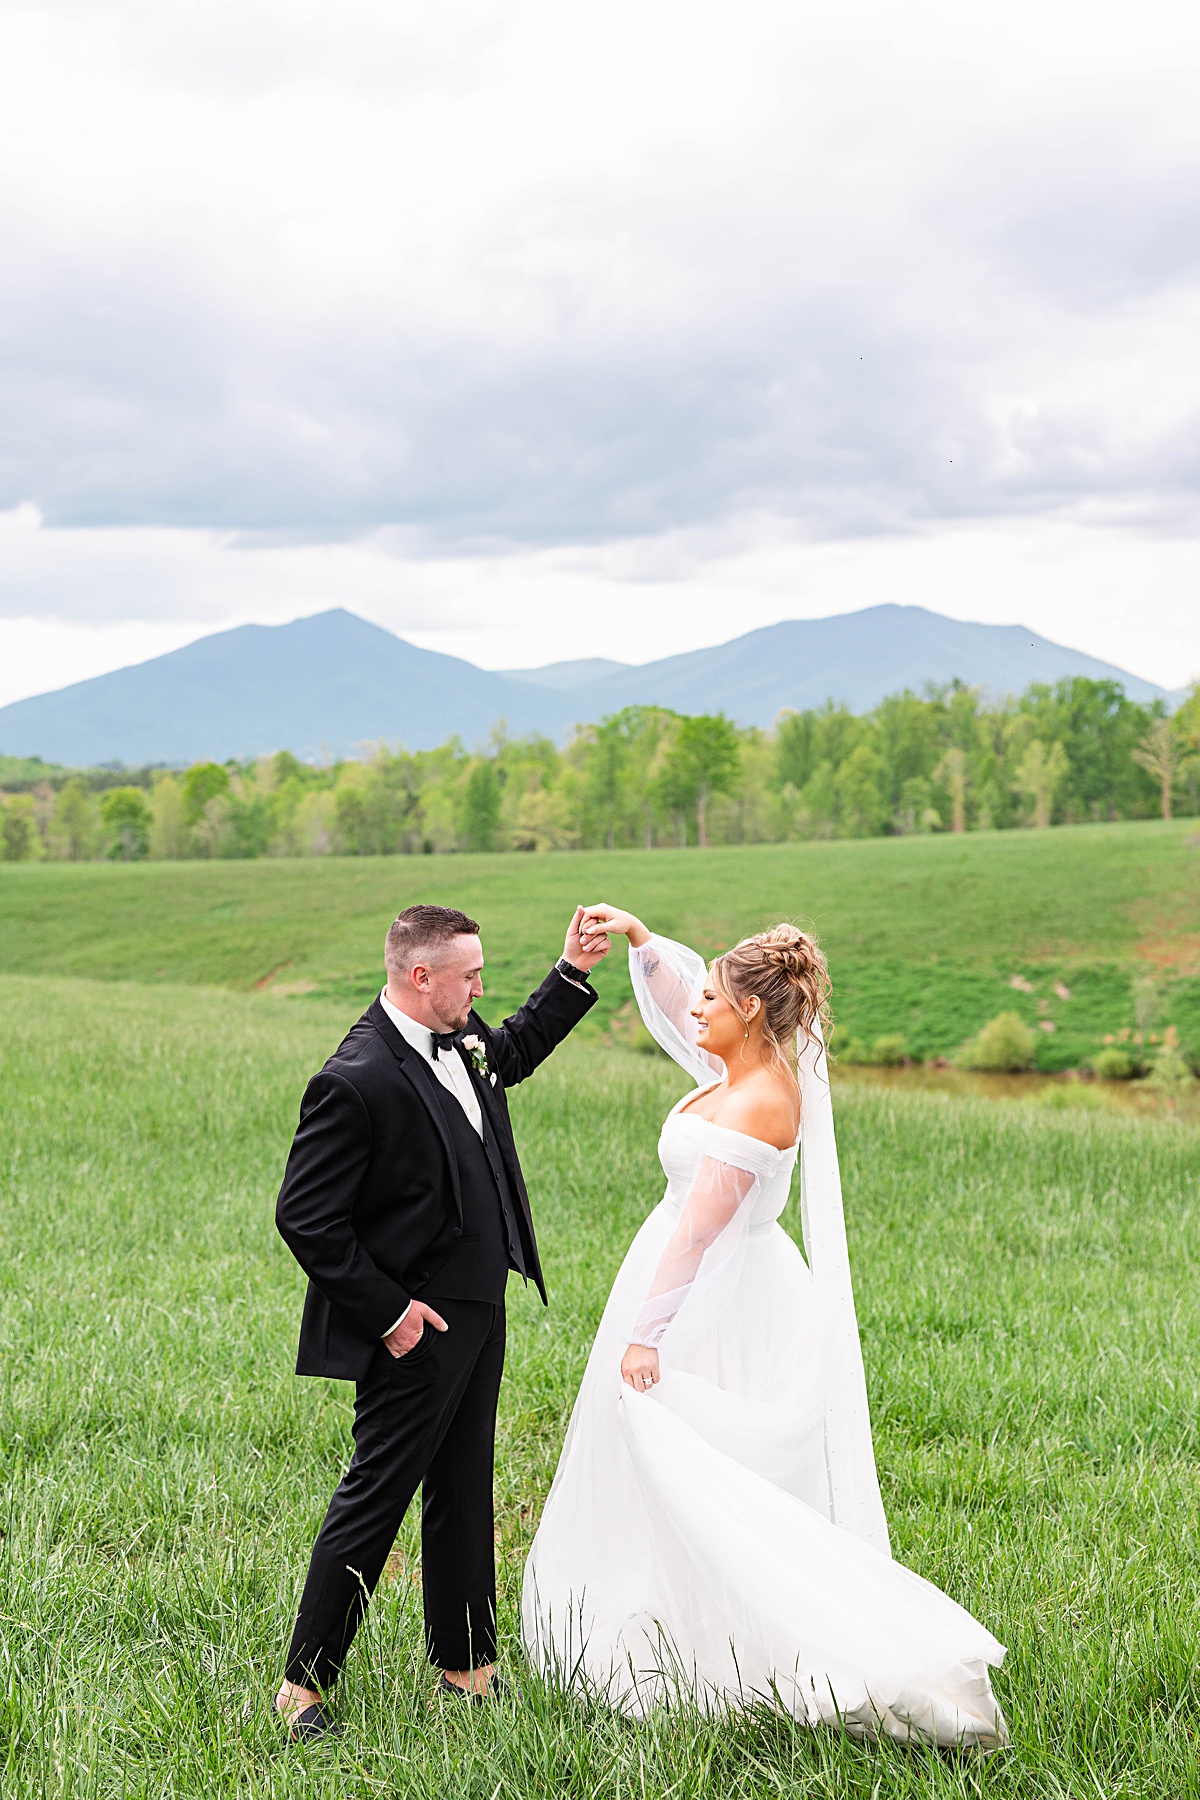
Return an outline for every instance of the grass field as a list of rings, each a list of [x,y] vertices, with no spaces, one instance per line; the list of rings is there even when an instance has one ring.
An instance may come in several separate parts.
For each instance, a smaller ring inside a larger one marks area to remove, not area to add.
[[[364,1004],[377,988],[382,928],[402,905],[426,899],[464,906],[484,924],[489,1015],[496,1017],[520,1000],[543,971],[575,901],[604,897],[642,912],[658,928],[713,954],[744,933],[786,917],[816,928],[834,969],[837,1016],[847,1037],[902,1031],[918,1057],[947,1054],[1004,1007],[1055,1027],[1038,1035],[1039,1067],[1071,1067],[1134,1018],[1132,982],[1148,972],[1162,982],[1161,1018],[1200,1050],[1200,833],[1185,821],[939,837],[884,839],[675,852],[116,865],[9,865],[0,867],[0,971],[121,980],[197,983]],[[628,983],[618,967],[601,978],[601,1025],[629,998]],[[1029,981],[1029,993],[1010,988],[1014,973]]]
[[[975,1610],[1011,1648],[999,1685],[1014,1731],[1013,1751],[984,1764],[852,1744],[762,1716],[717,1725],[674,1717],[638,1727],[602,1714],[586,1717],[529,1684],[523,1712],[438,1710],[422,1665],[410,1529],[342,1687],[350,1737],[333,1764],[281,1756],[266,1711],[312,1533],[348,1450],[349,1390],[290,1376],[302,1281],[272,1227],[272,1201],[303,1081],[341,1034],[347,1011],[326,1002],[297,1007],[221,992],[6,976],[0,979],[1,1344],[5,1371],[0,1436],[8,1482],[0,1552],[4,1793],[16,1796],[445,1796],[447,1800],[634,1800],[635,1796],[1150,1796],[1200,1794],[1195,1646],[1200,1628],[1198,1190],[1195,1138],[1181,1127],[848,1089],[839,1107],[852,1246],[883,1481],[898,1554]],[[520,1570],[608,1280],[635,1225],[657,1197],[656,1128],[681,1083],[671,1065],[593,1043],[569,1044],[516,1100],[517,1128],[539,1213],[554,1310],[515,1292],[498,1473],[503,1622],[511,1640]]]
[[[291,1377],[303,1279],[273,1231],[272,1206],[302,1087],[373,988],[381,927],[400,903],[432,896],[471,906],[485,922],[498,1014],[543,970],[573,901],[605,890],[708,949],[777,914],[814,919],[848,1008],[857,977],[944,967],[951,997],[966,974],[1038,969],[1164,969],[1182,994],[1195,975],[1197,854],[1182,831],[1146,826],[967,840],[825,845],[685,856],[0,869],[0,1447],[7,1479],[0,1535],[0,1791],[7,1797],[405,1797],[457,1800],[666,1800],[984,1795],[1080,1800],[1200,1795],[1200,1305],[1200,1151],[1180,1124],[841,1085],[837,1107],[850,1235],[881,1473],[897,1554],[974,1610],[1011,1649],[999,1682],[1014,1749],[984,1763],[854,1744],[766,1716],[629,1722],[569,1707],[528,1680],[521,1711],[439,1711],[422,1661],[413,1531],[407,1527],[341,1690],[349,1735],[335,1762],[281,1755],[267,1709],[312,1535],[348,1452],[349,1389]],[[683,1080],[671,1065],[599,1039],[570,1041],[514,1102],[547,1267],[553,1311],[514,1289],[497,1486],[503,1624],[511,1647],[521,1567],[612,1270],[661,1186],[654,1150],[660,1120]],[[600,974],[609,1020],[627,992],[619,965]]]

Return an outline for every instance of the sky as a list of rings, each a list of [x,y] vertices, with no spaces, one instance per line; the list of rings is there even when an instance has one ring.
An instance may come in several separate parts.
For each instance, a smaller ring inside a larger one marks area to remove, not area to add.
[[[899,600],[982,622],[1020,623],[1174,689],[1200,675],[1200,110],[1194,102],[1200,17],[1174,0],[884,4],[612,0],[601,10],[541,1],[215,0],[183,8],[142,0],[6,0],[0,37],[0,703],[152,655],[247,619],[271,623],[341,604],[421,644],[502,668],[597,654],[639,663],[769,623]]]

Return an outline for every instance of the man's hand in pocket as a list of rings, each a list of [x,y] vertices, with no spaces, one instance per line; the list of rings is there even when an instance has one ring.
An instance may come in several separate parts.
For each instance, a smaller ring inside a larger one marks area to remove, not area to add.
[[[437,1331],[444,1332],[448,1329],[446,1321],[430,1307],[422,1302],[414,1299],[408,1311],[398,1325],[383,1340],[393,1358],[399,1359],[416,1347],[422,1336],[426,1319]]]

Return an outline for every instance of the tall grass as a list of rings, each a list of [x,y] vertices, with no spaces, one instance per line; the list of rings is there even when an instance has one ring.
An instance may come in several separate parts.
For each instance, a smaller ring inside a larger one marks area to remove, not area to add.
[[[761,1713],[721,1721],[664,1715],[642,1725],[575,1708],[522,1674],[523,1699],[491,1710],[436,1705],[421,1652],[416,1533],[407,1525],[339,1694],[348,1736],[334,1757],[282,1752],[267,1709],[311,1539],[348,1451],[349,1389],[291,1377],[302,1280],[272,1228],[271,1207],[303,1080],[341,1036],[343,1013],[198,990],[0,978],[0,1345],[5,1363],[0,1438],[7,1478],[0,1548],[0,1788],[15,1796],[415,1796],[595,1800],[667,1796],[1151,1796],[1200,1794],[1198,1470],[1200,1197],[1194,1136],[1176,1126],[852,1088],[839,1097],[839,1123],[854,1262],[880,1463],[897,1554],[972,1608],[1011,1648],[999,1685],[1015,1738],[1012,1751],[985,1761],[855,1744]],[[569,1043],[517,1098],[516,1121],[540,1222],[553,1308],[514,1290],[497,1487],[503,1625],[512,1646],[520,1572],[606,1287],[635,1224],[659,1195],[656,1131],[681,1079],[661,1060]]]

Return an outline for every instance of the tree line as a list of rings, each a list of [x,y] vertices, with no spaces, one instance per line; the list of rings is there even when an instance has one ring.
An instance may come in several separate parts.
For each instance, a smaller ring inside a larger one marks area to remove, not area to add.
[[[486,744],[470,751],[457,739],[417,753],[381,742],[356,758],[309,765],[285,750],[247,762],[201,762],[185,770],[105,768],[75,771],[0,757],[0,852],[5,860],[363,855],[682,846],[1056,826],[1066,823],[1200,814],[1200,682],[1175,714],[1130,700],[1118,683],[1073,677],[996,702],[961,682],[890,696],[863,716],[834,704],[781,714],[771,730],[738,728],[721,714],[688,716],[660,707],[634,706],[578,730],[564,748],[539,735],[513,738],[498,724]]]

